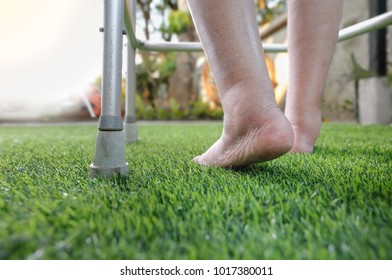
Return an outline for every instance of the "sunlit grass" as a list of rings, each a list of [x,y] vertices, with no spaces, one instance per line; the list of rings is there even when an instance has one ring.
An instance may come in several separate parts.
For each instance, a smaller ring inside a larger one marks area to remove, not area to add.
[[[274,161],[260,164],[241,171],[201,167],[191,162],[192,157],[202,152],[220,136],[221,124],[139,125],[141,142],[127,146],[126,154],[130,167],[129,176],[109,180],[88,178],[89,166],[93,159],[96,127],[38,127],[0,128],[0,259],[392,259],[392,128],[388,126],[367,126],[332,124],[325,124],[314,155],[286,155]]]

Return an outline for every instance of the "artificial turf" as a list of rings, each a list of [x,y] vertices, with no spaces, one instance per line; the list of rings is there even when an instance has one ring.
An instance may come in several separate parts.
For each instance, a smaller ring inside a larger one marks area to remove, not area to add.
[[[191,158],[208,148],[220,135],[222,124],[149,124],[139,125],[140,143],[126,145],[126,153],[130,171],[128,176],[109,179],[88,178],[89,166],[92,162],[96,130],[96,126],[16,127],[0,127],[0,259],[392,259],[392,126],[362,126],[351,124],[324,124],[314,155],[286,155],[274,161],[258,164],[244,170],[201,167],[191,162]]]

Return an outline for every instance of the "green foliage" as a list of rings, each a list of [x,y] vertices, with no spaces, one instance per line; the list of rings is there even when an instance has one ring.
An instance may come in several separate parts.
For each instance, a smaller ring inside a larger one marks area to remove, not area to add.
[[[143,113],[145,106],[144,101],[143,103],[142,97],[138,94],[136,94],[135,100],[135,104],[136,116],[138,120],[143,119]]]
[[[156,115],[158,120],[167,120],[172,119],[171,117],[171,113],[170,108],[166,107],[161,106],[163,107],[157,107],[156,110]]]
[[[171,114],[171,118],[174,120],[178,120],[182,119],[183,115],[180,104],[173,98],[170,98],[169,101],[170,108]]]
[[[211,109],[207,103],[200,101],[196,101],[198,102],[193,102],[190,107],[190,119],[195,119],[193,120],[202,119],[208,119],[219,120],[223,119],[223,112],[222,108],[218,107]]]
[[[376,76],[376,74],[371,71],[364,69],[357,61],[354,54],[352,52],[351,57],[353,69],[353,79],[356,80],[364,79]]]
[[[176,69],[176,54],[173,52],[171,52],[162,57],[157,63],[156,67],[160,74],[161,81],[162,80],[167,80]]]
[[[192,26],[192,20],[189,12],[182,11],[178,10],[176,11],[172,10],[169,14],[168,19],[169,25],[167,29],[167,31],[171,34],[179,34],[184,32],[188,27]]]
[[[173,52],[168,54],[159,54],[151,55],[153,54],[143,55],[143,62],[136,66],[136,86],[138,94],[148,94],[144,98],[150,100],[150,103],[154,103],[154,99],[157,97],[160,87],[164,85],[168,86],[168,80],[172,73],[175,71],[176,67],[175,55]]]
[[[151,106],[151,104],[144,102],[141,96],[137,94],[136,99],[136,115],[139,120],[206,120],[222,120],[223,116],[223,112],[221,108],[210,109],[208,104],[201,101],[193,102],[190,107],[186,108],[181,107],[179,103],[174,98],[170,98],[167,106],[162,105],[160,106]]]
[[[243,170],[201,167],[192,162],[192,157],[205,151],[219,136],[222,130],[222,124],[189,124],[155,125],[139,125],[140,143],[126,146],[126,156],[129,163],[130,174],[122,178],[102,179],[88,177],[88,167],[93,159],[96,126],[0,128],[0,259],[339,259],[392,259],[392,141],[392,130],[390,126],[368,126],[333,124],[324,124],[314,155],[286,155],[274,161],[258,164]]]
[[[210,119],[223,119],[223,111],[221,107],[216,107],[215,109],[211,109],[207,111],[207,117]]]
[[[191,119],[197,120],[198,119],[204,119],[208,116],[209,106],[206,102],[198,101],[197,102],[193,102],[191,105]]]
[[[151,120],[155,119],[155,112],[154,108],[150,105],[146,105],[145,109],[144,107],[142,118],[145,120]]]

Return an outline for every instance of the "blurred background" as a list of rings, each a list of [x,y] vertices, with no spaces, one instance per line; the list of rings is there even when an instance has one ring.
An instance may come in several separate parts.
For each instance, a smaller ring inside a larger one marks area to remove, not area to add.
[[[100,99],[103,41],[103,34],[98,31],[103,25],[103,0],[12,0],[0,0],[0,122],[53,121],[93,121],[100,115]],[[153,53],[137,51],[137,91],[136,106],[138,119],[155,120],[169,120],[221,119],[223,115],[212,75],[203,53]],[[373,32],[338,44],[327,82],[323,103],[323,120],[338,121],[358,121],[359,80],[381,75],[390,91],[392,67],[391,26],[381,32]],[[175,41],[198,41],[197,36],[185,0],[137,0],[137,36],[141,39]],[[264,43],[286,43],[286,31],[287,21],[285,0],[255,0],[261,37]],[[384,11],[391,10],[392,0],[345,0],[342,28],[358,23],[381,11],[373,8],[376,2]],[[266,59],[271,79],[275,88],[276,99],[283,110],[288,83],[288,53],[266,54]],[[125,77],[126,57],[124,52],[123,68]],[[377,71],[380,64],[384,65],[385,71]],[[124,47],[127,42],[124,36]],[[377,67],[371,64],[376,61]]]
[[[103,2],[99,0],[64,0],[60,1],[40,0],[15,0],[11,1],[1,0],[0,9],[0,120],[15,120],[46,119],[52,116],[57,116],[68,106],[73,106],[73,101],[88,90],[89,85],[101,71],[102,58],[101,34],[97,31],[102,24]]]

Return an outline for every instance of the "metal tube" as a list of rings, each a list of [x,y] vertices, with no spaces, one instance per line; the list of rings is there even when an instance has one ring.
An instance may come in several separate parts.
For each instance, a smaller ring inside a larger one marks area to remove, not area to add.
[[[124,129],[124,133],[126,142],[133,142],[138,141],[138,132],[136,122],[135,98],[136,96],[136,74],[135,53],[136,51],[132,44],[132,36],[134,39],[134,34],[132,30],[134,23],[133,21],[135,17],[136,9],[136,4],[135,0],[127,0],[126,3],[127,7],[132,9],[130,14],[133,15],[133,18],[128,18],[132,24],[126,26],[128,40],[127,49],[127,69],[126,92],[125,108]],[[125,15],[129,14],[127,11]]]
[[[135,24],[134,20],[136,13],[136,0],[126,0],[127,11],[129,11],[124,14],[133,16],[129,18],[132,24],[131,25],[126,28],[127,30],[128,43],[127,46],[127,78],[126,85],[127,83],[126,92],[126,114],[125,123],[135,123],[136,121],[135,105],[136,83],[136,71],[135,54],[136,50],[132,45],[132,38],[134,35],[133,27]]]
[[[283,44],[263,44],[264,51],[268,53],[272,53],[287,52],[288,50],[288,49],[287,45]]]
[[[203,50],[202,46],[200,42],[162,42],[146,41],[142,41],[138,40],[137,42],[136,48],[143,50],[146,50],[160,52],[180,51],[187,52],[202,52]],[[283,44],[263,44],[264,50],[266,52],[287,52],[287,46]]]
[[[195,52],[199,52],[203,51],[201,43],[197,42],[180,42],[176,43],[172,42],[162,42],[144,41],[135,37],[134,24],[130,24],[134,18],[131,14],[130,6],[127,2],[127,10],[125,13],[125,23],[127,27],[128,35],[134,48],[138,49],[162,52],[176,51]],[[339,32],[339,37],[338,41],[343,41],[387,26],[392,24],[392,11],[386,13],[364,21],[344,29]],[[287,52],[287,45],[281,44],[264,44],[264,51],[272,53],[281,52]],[[128,2],[133,0],[127,0]]]
[[[135,49],[130,45],[132,44],[128,43],[127,48],[127,69],[126,92],[126,115],[125,122],[128,123],[133,123],[136,121],[135,110],[135,104],[136,82],[136,76],[135,53]]]
[[[201,52],[203,51],[202,44],[199,42],[176,42],[154,41],[142,41],[138,40],[138,43],[137,48],[142,50],[146,50],[160,52],[180,51],[185,52]]]
[[[388,12],[380,15],[351,26],[344,29],[339,32],[339,41],[343,41],[364,34],[387,26],[392,24],[392,11]]]
[[[104,5],[104,48],[102,88],[102,101],[101,115],[99,129],[104,130],[122,130],[121,113],[121,92],[122,60],[123,26],[124,0],[105,0]],[[118,122],[120,120],[121,127]]]
[[[136,37],[136,33],[135,29],[136,21],[135,22],[136,14],[136,1],[134,0],[125,0],[124,21],[124,25],[127,32],[127,35],[128,39],[133,47],[136,48],[138,45],[138,40]]]
[[[101,111],[94,153],[94,160],[90,167],[90,177],[108,177],[120,175],[126,175],[128,171],[128,164],[125,159],[125,147],[123,130],[123,126],[121,118],[121,82],[122,60],[122,46],[124,7],[124,0],[105,0],[104,5],[104,55],[101,103]]]

